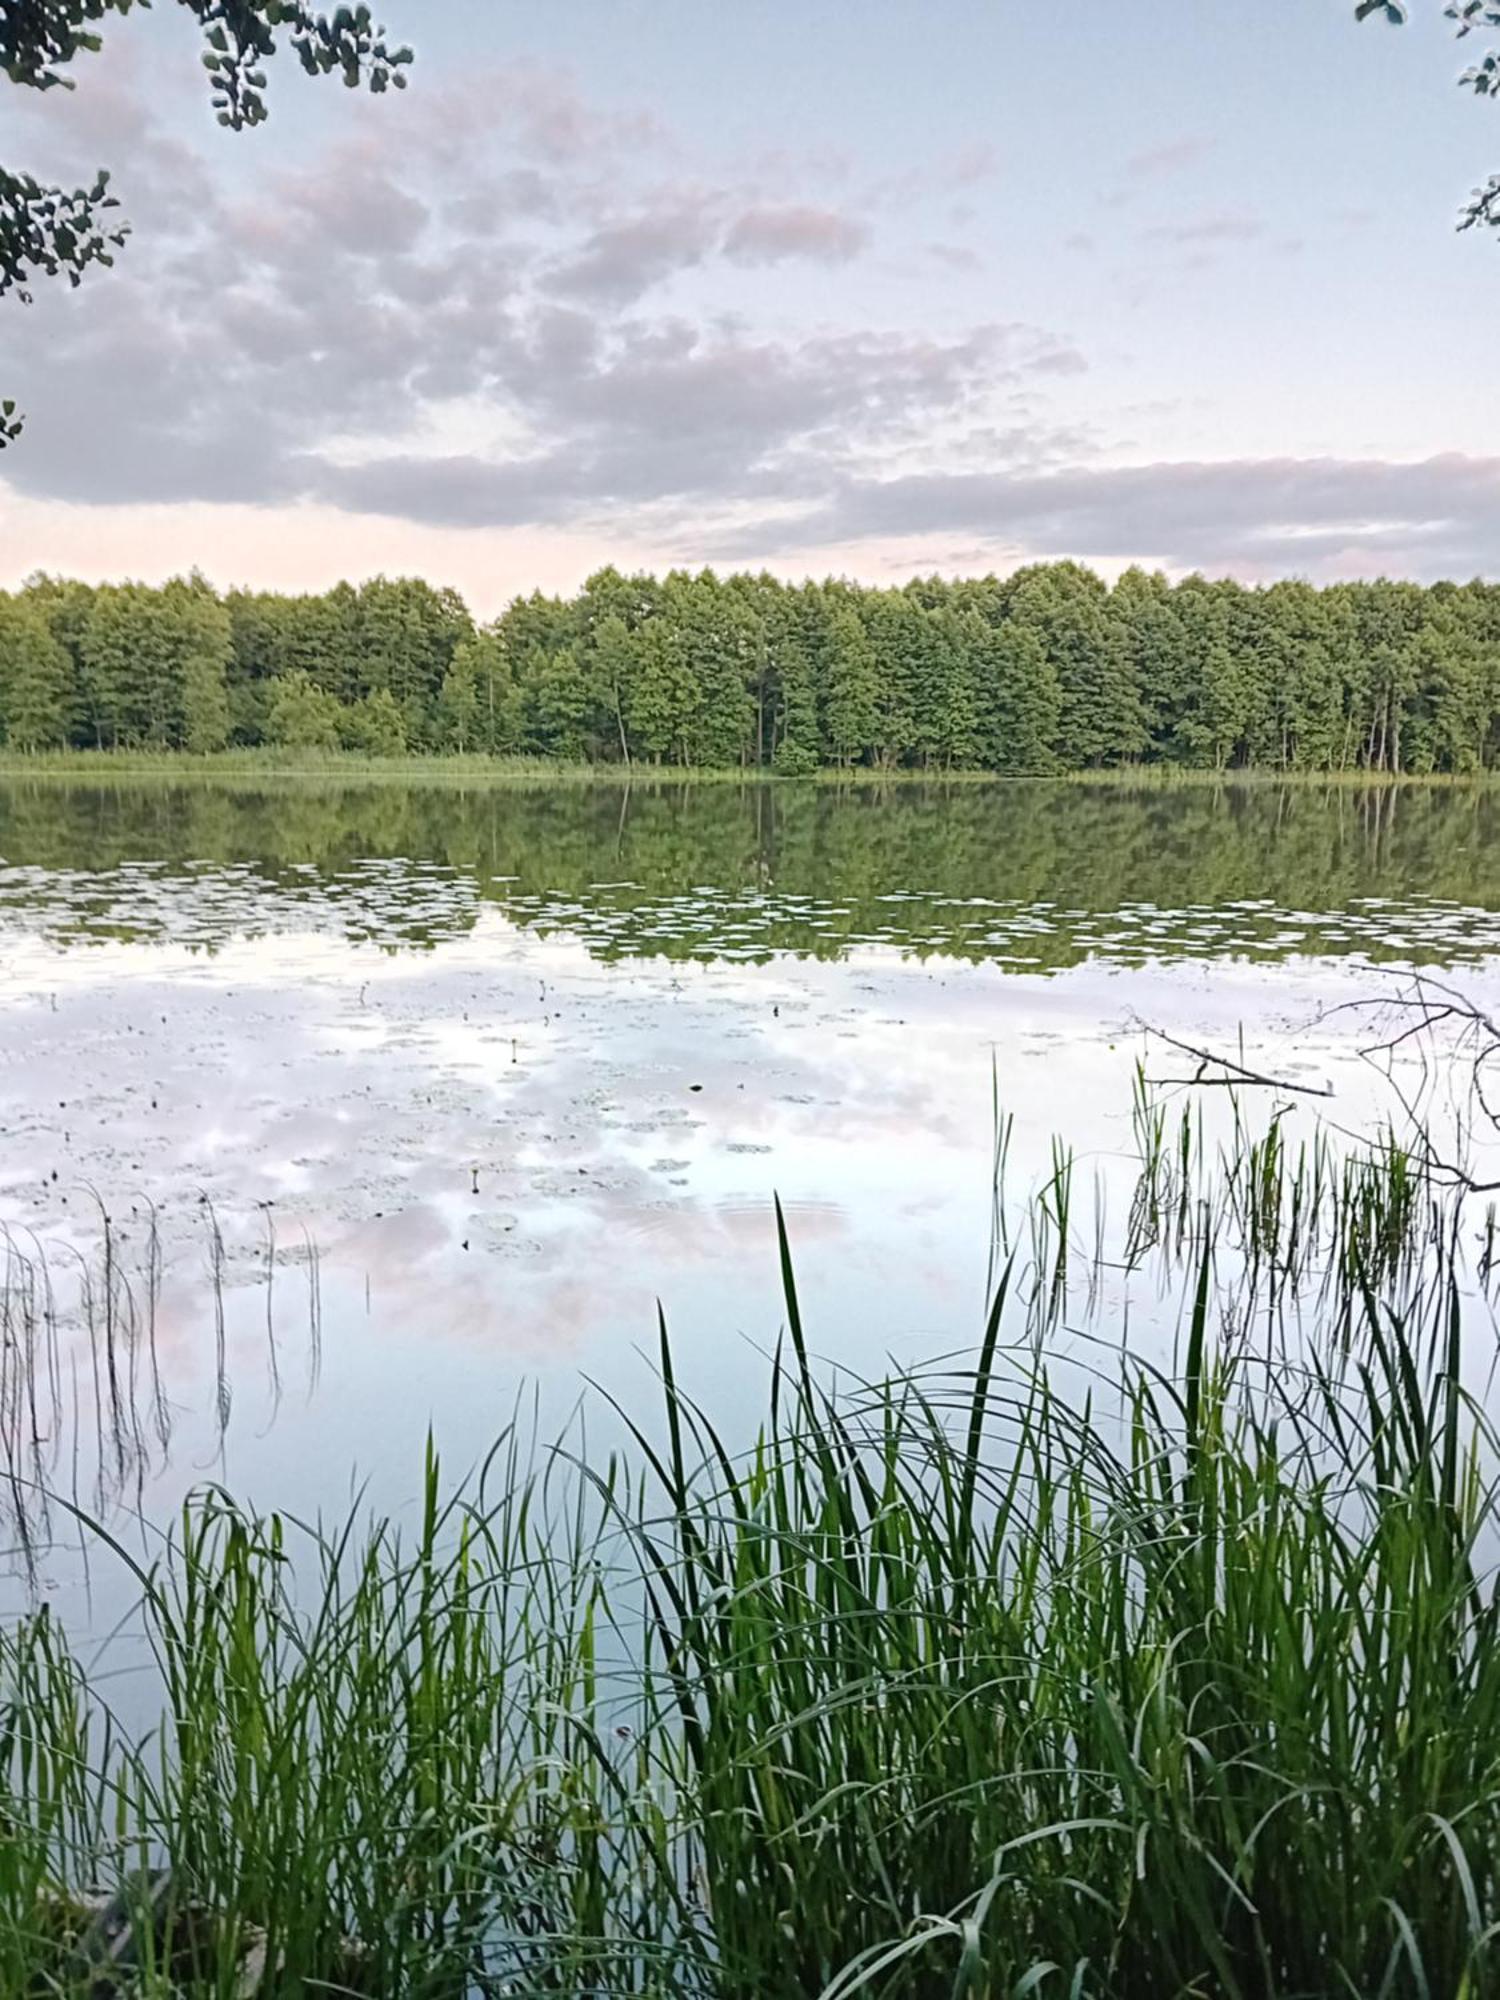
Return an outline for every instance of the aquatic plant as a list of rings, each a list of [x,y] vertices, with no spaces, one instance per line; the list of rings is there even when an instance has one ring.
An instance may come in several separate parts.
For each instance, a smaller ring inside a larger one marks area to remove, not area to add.
[[[146,1648],[148,1728],[118,1720],[110,1652],[90,1671],[45,1609],[0,1632],[0,1992],[56,1995],[293,1993],[847,1996],[1474,1994],[1500,1981],[1500,1624],[1496,1434],[1483,1394],[1494,1349],[1486,1259],[1467,1265],[1468,1211],[1389,1144],[1347,1162],[1271,1132],[1211,1154],[1191,1117],[1170,1129],[1143,1099],[1143,1174],[1130,1219],[1134,1253],[1183,1299],[1176,1355],[1156,1361],[1069,1330],[1065,1300],[1089,1285],[1068,1156],[1008,1233],[979,1346],[941,1369],[866,1383],[827,1380],[803,1320],[784,1228],[785,1346],[770,1363],[764,1419],[748,1444],[687,1391],[662,1326],[659,1409],[625,1413],[627,1443],[602,1460],[581,1429],[546,1443],[518,1419],[474,1478],[451,1493],[430,1451],[414,1531],[352,1515],[335,1529],[245,1512],[217,1489],[196,1496],[151,1561],[94,1522],[94,1552],[135,1572],[141,1612],[115,1646]],[[996,1204],[1004,1212],[1005,1127],[997,1111]]]

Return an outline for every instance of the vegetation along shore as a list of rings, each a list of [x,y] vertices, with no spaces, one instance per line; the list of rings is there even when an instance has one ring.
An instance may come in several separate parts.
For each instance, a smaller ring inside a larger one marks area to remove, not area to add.
[[[1494,1585],[1500,1455],[1481,1392],[1494,1356],[1495,1220],[1420,1147],[1288,1144],[1276,1122],[1221,1149],[1141,1096],[1138,1180],[1123,1241],[1095,1247],[1068,1155],[1026,1205],[1004,1202],[998,1128],[993,1303],[976,1348],[928,1371],[863,1382],[827,1378],[781,1232],[786,1328],[757,1425],[695,1402],[662,1326],[658,1407],[622,1411],[625,1443],[602,1457],[576,1429],[551,1442],[513,1425],[470,1481],[451,1486],[431,1454],[414,1522],[314,1527],[202,1493],[163,1540],[63,1522],[135,1579],[140,1612],[90,1664],[46,1609],[0,1629],[0,1987],[9,1995],[466,1995],[855,1996],[1480,1994],[1500,1980],[1500,1601]],[[1129,1271],[1181,1303],[1163,1349],[1067,1333],[1083,1303]]]
[[[833,582],[787,586],[766,575],[596,573],[574,598],[518,597],[494,624],[477,626],[459,596],[413,579],[382,579],[299,598],[239,589],[221,597],[201,578],[95,587],[42,576],[0,600],[0,745],[13,754],[72,749],[206,753],[268,745],[290,754],[457,755],[809,774],[824,768],[1053,774],[1137,766],[1178,770],[1402,774],[1487,772],[1500,763],[1500,586],[1279,582],[1262,588],[1129,570],[1111,587],[1078,563],[1058,561],[979,581],[921,580],[895,590]]]

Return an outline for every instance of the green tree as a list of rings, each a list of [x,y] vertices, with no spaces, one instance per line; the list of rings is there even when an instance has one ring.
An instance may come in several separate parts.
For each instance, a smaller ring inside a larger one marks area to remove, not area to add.
[[[927,703],[922,681],[929,664],[924,652],[922,628],[927,615],[915,596],[900,590],[872,590],[859,593],[856,605],[870,651],[877,691],[877,717],[871,739],[876,762],[893,765],[920,753]]]
[[[265,741],[275,672],[283,601],[270,593],[233,590],[223,599],[230,620],[231,652],[227,675],[231,741],[237,745],[256,745]]]
[[[572,602],[533,595],[478,632],[456,598],[404,580],[304,597],[238,592],[221,601],[201,577],[96,588],[36,576],[14,598],[52,639],[35,726],[52,742],[201,751],[232,742],[343,743],[375,752],[528,750],[571,759],[762,765],[796,776],[827,762],[1026,772],[1124,762],[1139,754],[1212,769],[1466,771],[1500,763],[1500,587],[1282,583],[1256,590],[1195,575],[1173,588],[1162,577],[1127,571],[1112,591],[1075,563],[952,584],[930,577],[895,592],[832,582],[785,589],[772,578],[673,574],[662,582],[601,571]],[[377,642],[366,656],[360,634],[366,609]]]
[[[1270,587],[1261,599],[1264,617],[1262,652],[1269,710],[1268,729],[1274,744],[1270,762],[1284,769],[1312,770],[1337,768],[1340,760],[1343,734],[1343,691],[1336,633],[1330,623],[1322,596],[1313,586],[1300,582],[1281,582]]]
[[[1416,640],[1423,619],[1424,595],[1417,587],[1382,581],[1346,587],[1345,595],[1352,609],[1358,641],[1358,678],[1351,695],[1359,734],[1363,740],[1362,761],[1371,767],[1399,773],[1406,766],[1410,752],[1407,730],[1421,675]]]
[[[83,663],[93,708],[96,740],[106,748],[165,747],[174,691],[171,687],[171,648],[158,594],[134,583],[99,588],[93,599],[83,637]]]
[[[784,775],[801,776],[816,770],[822,761],[818,690],[809,626],[809,612],[804,592],[788,590],[770,577],[756,578],[758,603],[764,636],[764,680],[759,696],[761,711],[757,724],[763,759]]]
[[[1235,603],[1238,587],[1196,576],[1188,578],[1173,594],[1172,612],[1180,642],[1184,674],[1176,692],[1168,742],[1177,760],[1199,767],[1221,770],[1243,759],[1255,716],[1255,688],[1244,656],[1236,644]]]
[[[597,697],[578,646],[573,643],[543,657],[528,688],[531,731],[537,748],[544,754],[574,762],[588,757],[596,741]]]
[[[520,746],[521,728],[518,697],[503,637],[496,629],[477,632],[459,641],[444,677],[438,703],[438,742],[443,749],[461,754],[474,751],[496,754],[514,751]]]
[[[636,667],[626,703],[628,735],[640,754],[653,762],[689,762],[692,725],[698,710],[699,689],[673,612],[680,599],[669,578],[659,613],[645,622],[635,634]]]
[[[951,608],[935,608],[922,613],[918,634],[918,652],[926,699],[919,717],[917,751],[921,760],[950,768],[972,767],[978,760],[980,717],[972,625]]]
[[[753,684],[764,639],[760,618],[741,594],[728,588],[709,572],[684,582],[673,600],[676,623],[675,639],[684,689],[691,687],[692,709],[684,748],[685,762],[711,767],[726,767],[749,762],[758,709]]]
[[[287,748],[334,750],[341,746],[344,711],[332,697],[314,684],[304,672],[295,671],[278,681],[267,719],[267,735],[270,742]]]
[[[64,649],[70,666],[67,696],[67,743],[78,746],[98,747],[93,708],[83,656],[83,637],[96,592],[91,586],[63,578],[39,574],[27,579],[20,596],[42,614],[52,635]]]
[[[611,612],[597,623],[591,634],[594,679],[603,694],[617,730],[620,759],[627,764],[632,760],[626,716],[631,687],[638,667],[638,651],[635,636],[619,612]]]
[[[473,624],[461,600],[450,590],[437,590],[418,578],[387,579],[382,575],[365,584],[358,593],[358,669],[355,686],[336,690],[346,702],[383,688],[390,693],[402,713],[407,741],[415,748],[427,747],[434,729],[441,686],[458,644],[473,635]]]
[[[68,738],[71,665],[66,649],[55,636],[40,605],[26,595],[15,597],[0,594],[0,738],[8,747],[26,752],[64,747]]]
[[[1065,767],[1081,768],[1116,765],[1136,757],[1145,746],[1144,718],[1134,663],[1122,640],[1117,620],[1111,617],[1107,589],[1098,577],[1074,562],[1031,567],[1009,581],[1008,604],[1010,618],[1038,633],[1061,690],[1057,750]]]
[[[372,757],[400,757],[406,753],[408,746],[403,712],[387,689],[378,688],[357,703],[343,710],[339,720],[341,739],[345,746]]]
[[[169,640],[176,654],[175,674],[180,690],[177,699],[180,722],[173,746],[201,754],[224,749],[231,729],[227,671],[233,654],[232,626],[228,611],[200,576],[175,580],[162,592],[162,608],[169,622]]]
[[[459,647],[449,665],[440,690],[437,739],[439,748],[460,755],[469,754],[480,747],[482,699],[475,653],[476,642],[470,640]]]
[[[1186,761],[1188,754],[1182,735],[1182,720],[1194,700],[1194,668],[1191,645],[1178,610],[1173,588],[1164,574],[1133,567],[1124,571],[1111,592],[1110,607],[1118,639],[1139,692],[1147,755],[1167,761]]]
[[[538,706],[537,688],[557,655],[577,642],[579,631],[576,606],[566,604],[560,599],[538,592],[514,600],[492,629],[514,676],[520,722],[520,746],[530,751],[545,751],[550,712],[546,699]]]
[[[979,758],[985,767],[1009,775],[1045,773],[1057,767],[1054,750],[1061,710],[1061,687],[1039,631],[1016,620],[994,626],[970,613],[974,623],[971,645],[976,668],[978,717],[977,744]]]
[[[845,603],[833,610],[829,623],[829,673],[826,707],[826,720],[830,746],[839,765],[861,762],[872,753],[880,730],[880,685],[875,654],[854,605]]]
[[[1411,690],[1404,705],[1406,768],[1418,772],[1443,771],[1463,774],[1483,769],[1489,760],[1489,740],[1495,709],[1493,655],[1488,653],[1470,602],[1454,598],[1425,601],[1418,623],[1405,644],[1402,666]]]

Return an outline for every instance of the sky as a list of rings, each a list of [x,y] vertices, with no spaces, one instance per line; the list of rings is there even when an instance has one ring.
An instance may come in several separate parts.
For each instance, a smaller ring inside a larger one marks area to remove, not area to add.
[[[105,23],[105,50],[74,65],[75,92],[28,93],[0,83],[4,164],[77,185],[106,163],[134,233],[112,269],[0,301],[0,388],[27,412],[24,437],[0,457],[0,586],[40,569],[96,579],[202,570],[218,585],[311,590],[384,572],[454,585],[486,617],[520,592],[574,589],[594,568],[738,567],[896,583],[915,573],[983,574],[1050,557],[1243,577],[1473,576],[1500,568],[1500,398],[1494,382],[1500,244],[1452,227],[1461,197],[1500,166],[1500,112],[1454,89],[1463,58],[1437,0],[1417,0],[1409,26],[1358,25],[1344,0],[834,0],[705,6],[702,0],[386,0],[382,19],[417,51],[407,91],[378,98],[305,78],[285,49],[269,71],[270,121],[242,135],[215,126],[193,22],[174,5]]]

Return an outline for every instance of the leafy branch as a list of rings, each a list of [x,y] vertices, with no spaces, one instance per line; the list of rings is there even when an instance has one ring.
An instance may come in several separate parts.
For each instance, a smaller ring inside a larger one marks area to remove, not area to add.
[[[1443,17],[1455,23],[1458,39],[1463,40],[1476,33],[1500,33],[1500,0],[1446,0]],[[1461,231],[1480,226],[1500,228],[1500,175],[1495,175],[1483,186],[1473,190],[1460,211],[1457,227]],[[1500,99],[1500,48],[1491,48],[1478,57],[1458,78],[1459,86],[1481,97]],[[1406,0],[1358,0],[1355,10],[1356,20],[1361,22],[1375,15],[1396,26],[1405,25],[1410,16]]]
[[[23,301],[29,301],[28,277],[37,272],[51,276],[65,274],[75,287],[90,264],[113,264],[112,248],[123,245],[129,229],[122,223],[108,224],[102,219],[119,205],[108,192],[109,175],[101,170],[92,188],[71,191],[45,187],[29,176],[12,174],[0,169],[0,298],[14,287]]]
[[[265,68],[283,34],[309,76],[339,74],[348,88],[366,86],[375,94],[404,87],[412,50],[391,44],[365,4],[337,7],[330,15],[315,11],[302,0],[177,0],[197,21],[205,38],[202,59],[219,125],[235,131],[259,125],[267,118]],[[64,275],[75,287],[92,264],[109,265],[129,234],[102,169],[91,187],[67,190],[0,168],[0,298],[12,291],[27,302],[33,277]],[[74,87],[66,71],[79,55],[98,52],[102,39],[94,24],[151,4],[149,0],[0,0],[0,71],[12,84],[39,90]],[[12,402],[0,404],[0,451],[18,436],[22,425]]]
[[[304,70],[313,77],[338,72],[350,89],[365,84],[376,94],[405,85],[404,69],[413,59],[410,48],[390,45],[367,5],[340,6],[330,15],[316,12],[302,0],[177,0],[199,23],[204,32],[203,65],[210,79],[214,110],[221,125],[236,130],[262,123],[267,114],[264,96],[267,80],[261,65],[275,56],[278,32],[284,31]],[[14,83],[43,90],[72,84],[61,72],[81,53],[98,51],[102,38],[86,24],[149,5],[151,0],[23,0],[0,15],[0,67]]]

